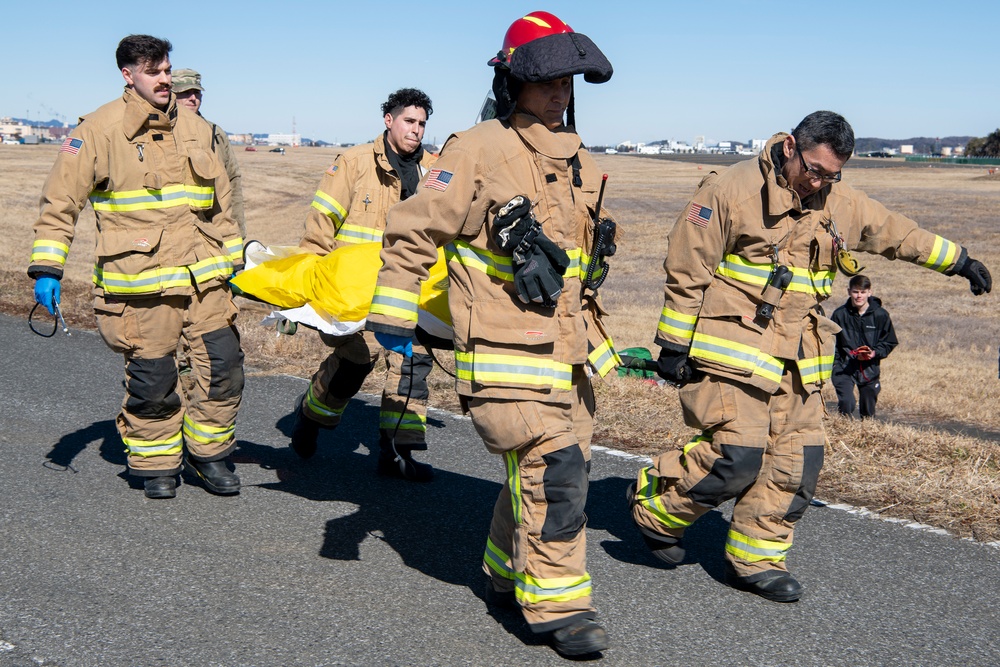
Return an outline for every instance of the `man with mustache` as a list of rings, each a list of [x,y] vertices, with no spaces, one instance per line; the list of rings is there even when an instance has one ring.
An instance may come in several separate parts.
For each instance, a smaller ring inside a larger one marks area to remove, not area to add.
[[[106,344],[125,358],[125,398],[116,422],[127,451],[128,472],[143,479],[146,497],[174,498],[181,466],[213,493],[227,495],[239,493],[240,481],[227,462],[235,446],[235,422],[244,384],[243,359],[228,279],[243,262],[243,240],[230,212],[231,189],[224,166],[213,151],[211,126],[189,113],[179,113],[171,87],[170,42],[146,35],[130,35],[119,42],[116,60],[126,84],[123,96],[86,116],[63,143],[43,191],[28,274],[35,279],[35,300],[54,314],[60,299],[60,283],[80,212],[89,199],[96,213],[98,229],[94,278],[94,303],[99,331]],[[191,389],[183,402],[178,392],[177,349],[180,341],[190,350]]]

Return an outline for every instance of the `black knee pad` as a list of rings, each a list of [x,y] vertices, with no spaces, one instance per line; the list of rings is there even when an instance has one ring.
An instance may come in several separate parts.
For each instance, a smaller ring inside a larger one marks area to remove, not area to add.
[[[127,397],[125,407],[130,414],[143,418],[162,419],[176,414],[181,408],[181,399],[176,390],[178,376],[175,359],[171,356],[151,359],[131,358],[126,365],[126,385]]]
[[[361,364],[341,358],[337,369],[330,383],[329,394],[337,399],[348,399],[354,396],[360,389],[365,379],[375,366],[375,362]]]
[[[578,443],[543,456],[546,466],[543,477],[544,493],[547,504],[546,518],[541,531],[541,538],[544,542],[567,541],[576,536],[584,527],[586,518],[585,508],[588,485],[587,464]]]
[[[784,518],[788,523],[793,523],[802,517],[814,495],[819,476],[824,460],[824,445],[814,445],[803,447],[803,469],[802,478],[799,486]]]
[[[210,382],[208,397],[214,399],[225,399],[239,396],[244,388],[243,353],[241,349],[239,336],[235,326],[230,325],[224,328],[206,334],[202,337],[210,363]]]
[[[716,460],[709,474],[691,488],[686,495],[692,500],[703,506],[714,507],[740,494],[753,483],[757,476],[763,460],[763,450],[759,448],[730,445],[720,445],[723,456]]]

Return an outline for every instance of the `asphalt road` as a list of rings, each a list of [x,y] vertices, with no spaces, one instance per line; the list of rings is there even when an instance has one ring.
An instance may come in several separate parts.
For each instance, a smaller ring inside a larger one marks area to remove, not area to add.
[[[307,384],[302,378],[249,376],[239,419],[237,469],[245,485],[237,497],[214,497],[194,484],[182,484],[174,501],[151,501],[124,473],[124,454],[113,421],[121,399],[122,362],[91,332],[41,339],[30,334],[24,321],[0,315],[3,356],[0,395],[0,666],[75,666],[555,665],[565,663],[528,631],[517,613],[492,612],[484,605],[479,564],[491,510],[502,476],[502,463],[485,452],[468,419],[433,411],[426,459],[438,468],[435,482],[423,486],[375,477],[367,443],[376,442],[376,409],[368,396],[348,407],[348,425],[322,438],[318,456],[304,464],[287,448],[291,404]],[[609,451],[595,451],[589,505],[589,567],[595,583],[595,600],[612,641],[603,665],[1000,665],[1000,549],[828,508],[812,508],[799,525],[789,566],[807,588],[802,602],[782,605],[730,589],[721,583],[725,512],[711,512],[688,531],[689,559],[675,570],[660,566],[646,551],[627,517],[622,496],[642,461]]]

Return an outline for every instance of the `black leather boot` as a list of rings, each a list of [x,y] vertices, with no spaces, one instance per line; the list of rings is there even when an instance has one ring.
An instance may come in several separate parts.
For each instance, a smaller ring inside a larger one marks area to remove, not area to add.
[[[416,482],[429,482],[433,480],[434,472],[431,465],[417,461],[412,457],[412,450],[402,445],[395,445],[385,436],[380,436],[380,450],[376,469],[378,474]]]
[[[790,573],[780,570],[773,570],[759,573],[745,577],[739,576],[731,564],[727,560],[725,568],[725,581],[727,585],[742,591],[750,592],[775,602],[796,602],[801,596],[804,589]]]
[[[301,459],[309,459],[316,453],[320,424],[304,414],[300,398],[295,415],[295,421],[292,430],[290,446]]]
[[[579,656],[599,652],[608,648],[608,638],[605,629],[593,619],[582,619],[574,622],[567,626],[553,631],[551,641],[553,648],[560,654],[564,656]]]
[[[174,498],[176,494],[177,480],[175,476],[158,476],[156,477],[146,477],[144,480],[144,493],[147,498],[156,499],[163,499]]]
[[[636,483],[633,482],[627,489],[627,498],[629,510],[629,515],[642,537],[644,542],[654,556],[664,562],[671,565],[677,565],[683,562],[686,552],[682,544],[681,538],[668,535],[662,535],[651,531],[636,523],[632,511],[638,500],[636,496]]]
[[[484,598],[487,605],[496,608],[511,611],[519,609],[519,605],[516,599],[516,594],[514,590],[504,591],[498,591],[494,586],[491,578],[486,576],[486,583],[484,591]]]
[[[213,493],[221,495],[229,495],[239,493],[240,489],[240,481],[238,476],[228,468],[225,460],[220,460],[208,462],[199,462],[185,456],[184,468],[191,475],[197,477],[206,488]]]

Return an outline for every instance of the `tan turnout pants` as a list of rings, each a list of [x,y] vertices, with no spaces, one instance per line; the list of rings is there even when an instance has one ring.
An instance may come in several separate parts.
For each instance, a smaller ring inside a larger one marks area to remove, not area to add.
[[[803,515],[813,495],[822,464],[826,439],[822,423],[822,401],[818,385],[803,386],[796,364],[788,361],[778,391],[772,395],[735,381],[709,375],[680,389],[679,394],[687,425],[702,431],[680,451],[669,451],[655,458],[653,466],[640,470],[633,516],[640,526],[657,533],[681,537],[684,529],[710,509],[733,497],[737,499],[726,543],[726,556],[740,576],[750,576],[769,570],[786,570],[786,555],[791,546],[795,522]]]
[[[235,448],[235,423],[244,384],[243,359],[238,332],[234,324],[238,311],[227,288],[220,286],[187,296],[162,296],[133,299],[94,299],[98,328],[104,341],[111,349],[124,355],[126,394],[116,423],[126,448],[129,472],[139,476],[173,475],[180,471],[185,446],[189,456],[201,462],[223,459]],[[191,370],[181,393],[176,358],[179,343],[186,350]]]
[[[426,419],[429,394],[427,383],[433,360],[429,350],[414,340],[412,358],[407,358],[400,354],[384,350],[369,330],[346,336],[332,336],[321,334],[323,341],[333,349],[314,375],[302,404],[307,416],[323,426],[331,428],[339,424],[350,399],[359,391],[365,379],[381,357],[385,355],[388,371],[382,395],[379,426],[381,434],[409,450],[425,450]]]
[[[594,618],[596,613],[591,600],[591,580],[586,568],[586,505],[594,408],[593,390],[581,367],[574,368],[575,403],[571,405],[556,405],[533,401],[470,398],[468,404],[472,420],[489,451],[503,457],[508,477],[496,501],[482,567],[497,591],[513,591],[532,630],[539,633],[561,628],[580,618]]]

